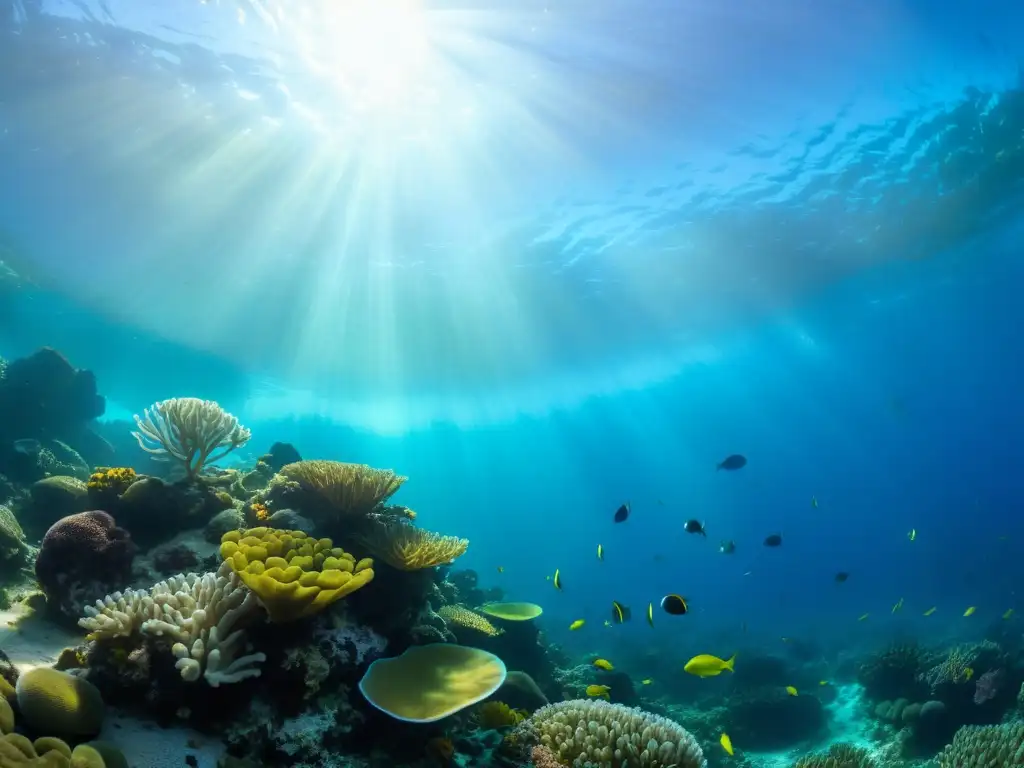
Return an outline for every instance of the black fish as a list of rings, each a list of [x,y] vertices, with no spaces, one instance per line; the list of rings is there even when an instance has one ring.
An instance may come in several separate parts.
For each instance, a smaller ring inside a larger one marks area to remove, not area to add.
[[[704,523],[694,519],[686,521],[684,528],[687,533],[695,534],[699,534],[706,537]]]
[[[622,504],[616,511],[612,520],[616,523],[620,523],[626,521],[630,513],[630,506],[628,502]]]
[[[661,602],[661,606],[664,611],[671,615],[685,615],[688,611],[688,605],[686,599],[679,595],[675,594],[670,594],[662,598]]]
[[[729,456],[720,463],[717,467],[718,471],[724,469],[729,471],[733,471],[741,469],[747,464],[747,460],[743,455],[735,454]]]
[[[736,546],[734,542],[730,540],[723,540],[720,545],[719,552],[723,554],[732,554],[736,551]]]
[[[782,542],[782,538],[781,534],[773,534],[764,539],[764,546],[771,547],[776,547],[781,546]]]
[[[612,608],[612,619],[614,623],[621,624],[631,619],[631,610],[626,606],[616,601],[613,601]]]
[[[850,575],[846,572],[840,572],[835,575],[835,581],[838,583],[842,583],[847,581]]]

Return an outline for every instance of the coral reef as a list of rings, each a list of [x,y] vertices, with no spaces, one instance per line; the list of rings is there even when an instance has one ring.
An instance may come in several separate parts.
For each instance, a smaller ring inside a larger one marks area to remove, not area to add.
[[[794,764],[794,768],[876,768],[875,763],[870,754],[862,748],[843,743],[831,745],[827,751],[801,758]]]
[[[1005,725],[983,727],[975,726],[966,726],[958,730],[951,743],[938,756],[938,768],[986,768],[1018,766],[1024,764],[1024,723],[1010,723]]]

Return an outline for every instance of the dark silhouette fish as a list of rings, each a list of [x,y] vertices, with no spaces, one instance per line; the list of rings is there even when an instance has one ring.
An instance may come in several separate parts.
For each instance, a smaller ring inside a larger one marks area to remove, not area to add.
[[[699,534],[706,537],[705,525],[700,521],[693,519],[686,521],[684,528],[687,533],[695,534]]]
[[[840,572],[835,575],[835,581],[838,583],[842,583],[847,581],[850,575],[846,572]]]
[[[717,465],[717,470],[722,470],[733,471],[741,469],[747,464],[747,460],[743,455],[735,454],[729,456]]]
[[[771,547],[777,547],[781,546],[782,542],[782,538],[781,534],[772,534],[765,538],[764,542],[764,546]]]
[[[628,502],[622,504],[616,511],[612,520],[616,523],[620,523],[626,521],[630,513],[630,506]]]

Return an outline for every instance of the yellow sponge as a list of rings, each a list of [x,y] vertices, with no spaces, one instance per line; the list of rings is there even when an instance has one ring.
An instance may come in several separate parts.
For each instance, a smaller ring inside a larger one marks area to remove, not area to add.
[[[57,736],[92,736],[99,732],[103,723],[104,705],[98,689],[86,680],[48,667],[38,667],[24,672],[19,676],[16,687],[16,694],[19,711],[32,729]]]
[[[312,615],[370,582],[374,576],[372,559],[366,558],[358,561],[350,554],[334,547],[330,539],[314,539],[303,532],[259,527],[245,531],[235,530],[223,534],[220,552],[222,557],[257,596],[273,622],[286,622]]]

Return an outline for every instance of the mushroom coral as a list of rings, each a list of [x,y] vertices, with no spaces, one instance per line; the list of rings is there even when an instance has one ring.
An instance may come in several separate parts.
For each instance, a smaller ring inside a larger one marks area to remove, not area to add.
[[[333,546],[331,539],[314,539],[304,532],[258,527],[247,531],[233,530],[223,534],[220,552],[222,557],[238,575],[243,582],[259,599],[273,622],[287,622],[312,615],[367,584],[374,578],[373,561],[367,558],[357,561],[353,555]]]
[[[370,704],[396,719],[408,722],[427,723],[439,720],[487,698],[503,684],[507,674],[505,664],[495,655],[479,649],[451,644],[441,643],[411,647],[398,657],[378,660],[372,663],[359,683],[360,690]]]

